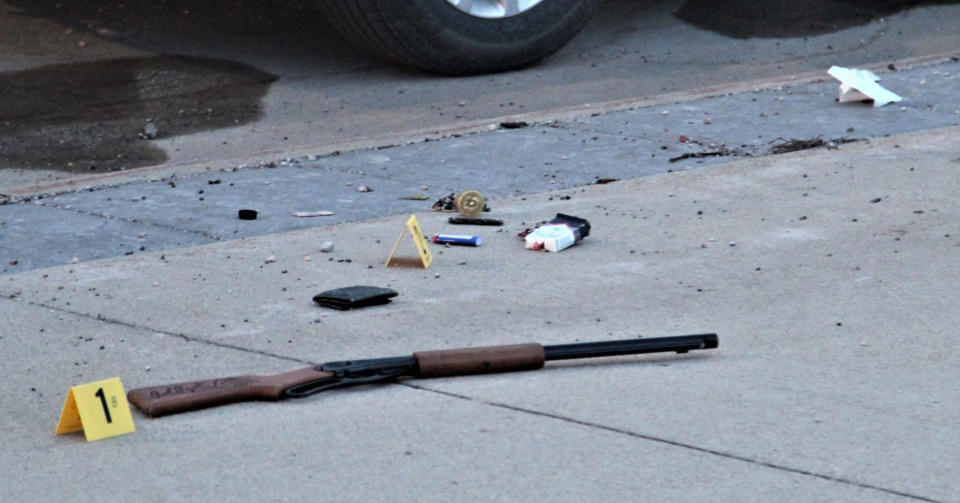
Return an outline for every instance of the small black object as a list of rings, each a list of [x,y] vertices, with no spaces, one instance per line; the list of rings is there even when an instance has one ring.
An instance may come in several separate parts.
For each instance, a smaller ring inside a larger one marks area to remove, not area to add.
[[[588,236],[591,229],[589,222],[585,219],[575,216],[557,213],[554,219],[549,222],[551,224],[562,224],[566,225],[572,229],[575,235],[576,241],[578,241]]]
[[[452,224],[465,225],[474,225],[497,226],[503,226],[503,221],[498,219],[486,218],[455,217],[449,217],[448,222]]]
[[[500,126],[504,129],[516,129],[525,128],[531,125],[525,121],[505,121],[500,123]]]
[[[314,301],[323,306],[341,310],[347,310],[355,308],[382,304],[390,302],[391,298],[397,296],[398,292],[388,288],[377,287],[373,286],[350,286],[326,291],[320,293],[313,297]]]
[[[238,218],[242,220],[256,220],[258,216],[258,211],[251,209],[240,209],[238,212]]]

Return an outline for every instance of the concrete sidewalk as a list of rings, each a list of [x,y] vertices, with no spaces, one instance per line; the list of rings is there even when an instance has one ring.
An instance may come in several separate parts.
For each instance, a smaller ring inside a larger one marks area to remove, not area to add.
[[[508,222],[503,228],[471,228],[485,239],[481,248],[433,247],[435,262],[429,270],[382,267],[406,215],[30,271],[0,278],[0,342],[7,384],[1,388],[3,501],[99,500],[386,501],[960,501],[960,461],[957,314],[960,242],[960,128],[951,128],[848,145],[838,150],[807,151],[519,198],[496,200],[494,216]],[[549,344],[703,332],[719,332],[721,348],[708,352],[549,364],[543,371],[429,380],[339,390],[302,400],[234,405],[152,420],[134,411],[137,433],[86,445],[81,435],[52,436],[68,387],[119,375],[128,389],[200,378],[285,371],[328,360],[404,355],[419,350],[533,341]],[[585,217],[594,226],[590,238],[558,255],[525,251],[516,233],[559,212]],[[320,309],[310,298],[321,290],[355,284],[387,285],[402,293],[389,305],[345,312]],[[446,214],[418,214],[426,233],[466,231],[446,224]],[[322,241],[337,242],[333,256],[318,252]],[[408,240],[400,250],[416,253]]]

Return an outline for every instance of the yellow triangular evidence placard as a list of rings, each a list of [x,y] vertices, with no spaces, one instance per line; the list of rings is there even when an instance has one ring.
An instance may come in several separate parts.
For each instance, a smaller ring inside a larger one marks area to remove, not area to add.
[[[405,228],[401,230],[397,240],[386,262],[387,268],[396,260],[394,256],[404,236],[407,229],[413,239],[415,245],[418,251],[423,267],[428,269],[432,261],[432,255],[429,250],[426,239],[420,227],[415,215],[411,215],[405,224]]]
[[[92,383],[74,386],[70,388],[62,410],[55,434],[58,435],[83,430],[88,442],[133,432],[135,428],[130,410],[120,378],[112,378]]]

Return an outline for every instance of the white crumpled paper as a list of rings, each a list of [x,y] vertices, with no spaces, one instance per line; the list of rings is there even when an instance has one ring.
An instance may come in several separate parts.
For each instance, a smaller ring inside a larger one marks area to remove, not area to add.
[[[839,102],[873,100],[875,107],[880,107],[890,103],[902,101],[902,97],[888,90],[876,83],[882,79],[872,72],[862,69],[854,69],[836,66],[832,66],[827,73],[841,82],[839,86]]]

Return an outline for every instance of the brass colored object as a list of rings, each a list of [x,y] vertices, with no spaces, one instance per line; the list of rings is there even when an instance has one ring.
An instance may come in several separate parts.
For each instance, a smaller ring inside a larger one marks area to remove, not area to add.
[[[472,217],[479,215],[483,210],[485,206],[485,200],[479,192],[473,190],[469,190],[460,193],[456,199],[456,205],[460,213],[465,216]]]

